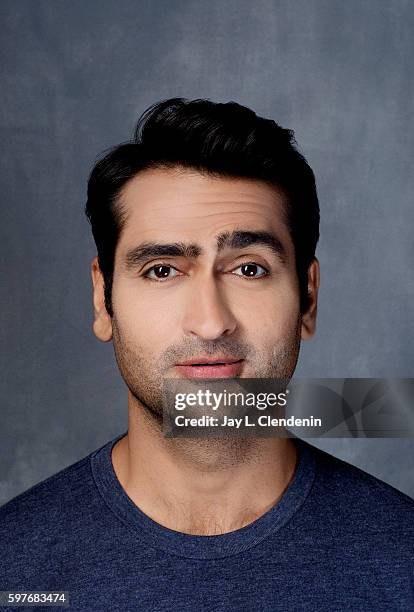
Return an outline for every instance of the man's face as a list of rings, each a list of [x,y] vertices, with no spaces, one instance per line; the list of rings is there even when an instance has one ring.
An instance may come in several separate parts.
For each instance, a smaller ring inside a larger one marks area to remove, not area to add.
[[[115,353],[121,373],[132,394],[157,414],[161,414],[161,394],[163,378],[229,377],[266,378],[291,378],[296,365],[303,326],[299,308],[299,288],[295,265],[294,247],[286,223],[283,195],[261,181],[206,176],[194,171],[175,169],[154,169],[141,172],[126,185],[121,196],[122,207],[126,213],[126,221],[116,249],[112,293],[113,319],[101,312],[111,332],[99,335],[103,321],[94,329],[100,339],[113,339]]]

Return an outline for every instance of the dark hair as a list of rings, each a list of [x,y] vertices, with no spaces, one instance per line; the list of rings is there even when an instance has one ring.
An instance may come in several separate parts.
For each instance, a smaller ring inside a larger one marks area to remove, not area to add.
[[[154,104],[139,117],[133,139],[112,149],[94,166],[89,179],[85,212],[91,224],[98,255],[99,265],[105,282],[105,305],[109,315],[113,316],[111,296],[115,253],[117,243],[126,219],[118,201],[121,190],[130,179],[144,169],[162,167],[183,167],[218,176],[258,179],[280,188],[287,198],[287,222],[295,249],[296,265],[300,289],[301,313],[308,307],[308,293],[307,270],[314,256],[319,236],[319,209],[314,174],[302,154],[297,150],[293,131],[279,126],[275,121],[259,117],[251,110],[234,102],[216,103],[201,99],[189,101],[182,98],[173,98]]]

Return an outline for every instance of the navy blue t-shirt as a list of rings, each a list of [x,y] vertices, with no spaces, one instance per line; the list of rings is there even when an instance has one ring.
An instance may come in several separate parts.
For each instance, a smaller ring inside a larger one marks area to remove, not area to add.
[[[301,440],[297,440],[299,459],[295,476],[282,497],[275,506],[254,522],[238,530],[223,535],[197,536],[180,533],[160,525],[143,513],[127,495],[118,481],[111,462],[111,450],[120,435],[90,455],[18,496],[0,508],[0,590],[69,591],[69,609],[100,612],[157,611],[192,612],[325,611],[334,612],[344,610],[376,611],[414,610],[414,501],[387,484]]]

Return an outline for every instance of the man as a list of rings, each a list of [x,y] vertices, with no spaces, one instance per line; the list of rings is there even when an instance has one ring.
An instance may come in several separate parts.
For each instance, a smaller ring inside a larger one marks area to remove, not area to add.
[[[152,106],[140,119],[133,141],[115,148],[95,166],[90,177],[86,210],[99,254],[92,262],[94,333],[102,342],[112,341],[119,369],[128,389],[129,431],[6,504],[1,511],[0,589],[11,591],[67,591],[72,610],[215,610],[414,610],[413,577],[413,500],[370,475],[293,437],[166,437],[162,431],[164,379],[292,378],[302,341],[314,335],[320,267],[314,254],[319,234],[319,205],[312,171],[293,143],[293,133],[237,104],[173,99]]]

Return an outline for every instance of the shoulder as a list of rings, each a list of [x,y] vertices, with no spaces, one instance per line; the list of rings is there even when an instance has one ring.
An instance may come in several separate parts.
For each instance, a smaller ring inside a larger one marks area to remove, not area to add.
[[[320,512],[324,513],[325,520],[333,522],[349,532],[368,535],[380,532],[384,538],[388,533],[391,539],[396,534],[407,537],[406,542],[414,546],[414,500],[410,497],[376,477],[353,465],[313,446],[305,442],[315,459],[316,475],[312,490],[311,498],[314,504],[319,504]]]
[[[320,478],[325,485],[329,485],[333,492],[354,496],[364,493],[361,501],[380,501],[385,504],[396,505],[412,511],[414,508],[414,499],[378,478],[355,466],[346,461],[332,455],[320,449],[305,443],[311,450],[316,460],[317,470]]]
[[[75,551],[84,534],[93,531],[93,519],[102,514],[102,500],[94,483],[90,459],[94,452],[30,488],[0,507],[0,588],[9,586],[27,588],[44,588],[46,577],[54,576],[59,570],[61,560],[68,558]]]
[[[85,486],[85,482],[88,478],[90,456],[88,456],[65,468],[33,486],[15,497],[0,507],[0,529],[11,522],[33,522],[46,511],[49,515],[49,520],[54,517],[49,514],[53,510],[63,506],[68,502],[72,502],[73,500]]]
[[[94,452],[28,489],[0,507],[0,539],[2,551],[9,546],[13,548],[21,542],[40,541],[44,539],[55,538],[61,532],[70,530],[72,524],[77,523],[84,512],[86,503],[93,503],[96,488],[94,483],[90,460],[92,455],[98,451]]]

